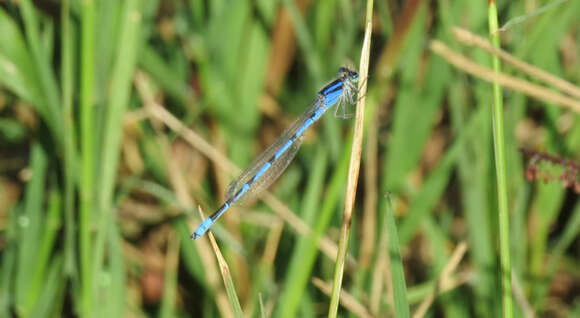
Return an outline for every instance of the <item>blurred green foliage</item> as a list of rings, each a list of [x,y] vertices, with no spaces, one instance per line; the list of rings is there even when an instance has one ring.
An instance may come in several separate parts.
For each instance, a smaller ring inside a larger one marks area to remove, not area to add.
[[[314,278],[331,281],[334,265],[324,244],[335,244],[341,213],[350,151],[352,122],[327,115],[306,136],[302,151],[271,190],[314,234],[298,235],[296,225],[285,223],[272,206],[258,201],[228,212],[213,228],[231,273],[223,283],[218,265],[206,239],[193,242],[187,238],[199,221],[198,206],[207,214],[220,205],[231,174],[221,163],[210,160],[200,145],[193,143],[151,113],[156,102],[242,169],[312,102],[318,89],[335,77],[337,68],[352,60],[356,66],[363,39],[364,1],[173,0],[163,1],[41,1],[21,0],[0,2],[0,317],[83,316],[235,317],[235,298],[247,317],[315,317],[327,313],[328,296],[311,283]],[[456,25],[483,36],[487,34],[486,1],[376,2],[367,108],[366,150],[372,142],[377,151],[364,153],[343,290],[353,296],[372,318],[392,315],[399,300],[407,298],[410,313],[436,288],[442,287],[427,315],[434,317],[499,317],[501,313],[496,186],[491,121],[492,85],[468,76],[428,50],[429,40],[438,39],[483,65],[489,65],[490,56],[477,49],[458,45],[449,28]],[[576,194],[557,181],[528,183],[525,178],[526,162],[518,148],[524,146],[577,159],[580,147],[580,123],[576,114],[507,90],[504,100],[512,266],[517,293],[514,307],[519,318],[529,307],[540,316],[570,317],[579,312],[578,232],[580,228],[580,208]],[[574,83],[579,83],[580,1],[568,1],[511,27],[501,35],[503,49],[540,68]],[[467,241],[469,250],[451,277],[458,283],[447,289],[437,280],[458,242]],[[500,24],[537,9],[538,2],[499,2]],[[338,313],[346,317],[362,315],[346,303]],[[393,72],[387,77],[377,71],[388,68]],[[508,66],[504,72],[522,76]],[[365,257],[365,245],[373,253]]]

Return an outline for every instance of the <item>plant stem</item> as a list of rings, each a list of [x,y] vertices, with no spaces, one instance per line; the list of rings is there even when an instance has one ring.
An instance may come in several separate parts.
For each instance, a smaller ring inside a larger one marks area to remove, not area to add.
[[[80,191],[80,212],[79,219],[80,253],[82,292],[82,316],[87,317],[91,316],[92,308],[92,289],[91,256],[92,251],[91,236],[91,221],[94,204],[94,127],[93,123],[94,117],[94,80],[95,76],[94,59],[94,45],[95,41],[94,34],[95,6],[92,0],[82,1],[81,34],[81,66],[80,105],[81,141],[82,173]]]
[[[495,81],[493,84],[493,126],[494,150],[497,184],[500,250],[503,313],[503,317],[513,317],[512,291],[511,282],[510,238],[509,231],[509,219],[507,195],[506,166],[504,135],[502,87]],[[489,23],[490,41],[495,48],[500,48],[500,43],[498,29],[497,9],[495,0],[490,0],[488,15]],[[501,73],[501,65],[498,56],[492,56],[492,69],[497,73]]]
[[[337,317],[338,306],[340,299],[341,289],[349,237],[353,210],[360,169],[360,163],[362,151],[362,142],[363,136],[365,96],[367,87],[368,71],[370,55],[370,44],[372,24],[373,0],[368,0],[367,5],[365,35],[361,55],[359,70],[359,83],[358,87],[359,101],[357,105],[352,148],[346,189],[344,210],[343,211],[343,221],[340,234],[337,258],[335,266],[334,278],[328,317]]]

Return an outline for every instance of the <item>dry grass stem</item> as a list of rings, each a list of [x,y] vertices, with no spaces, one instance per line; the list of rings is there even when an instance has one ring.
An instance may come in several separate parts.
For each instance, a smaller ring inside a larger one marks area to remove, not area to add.
[[[357,104],[356,111],[353,137],[348,172],[342,223],[339,238],[339,243],[337,259],[335,266],[334,280],[328,317],[336,317],[341,293],[343,277],[353,211],[360,169],[360,162],[362,154],[362,143],[364,131],[364,118],[367,87],[371,37],[372,29],[372,9],[373,1],[369,0],[367,10],[367,19],[359,69],[358,94],[359,99]]]
[[[580,98],[580,87],[577,86],[559,77],[540,69],[517,58],[503,50],[494,47],[485,39],[462,28],[454,27],[452,30],[455,36],[456,40],[466,45],[475,46],[483,49],[489,53],[497,56],[507,63],[527,74],[532,77],[541,80],[566,93],[576,98]]]
[[[460,69],[478,78],[491,82],[496,82],[504,87],[521,92],[527,95],[546,102],[556,104],[568,108],[577,113],[580,113],[580,102],[569,97],[558,93],[538,85],[533,84],[527,81],[503,74],[497,74],[491,70],[480,65],[474,62],[462,55],[457,53],[439,41],[433,40],[430,44],[431,50],[443,57],[451,64]]]

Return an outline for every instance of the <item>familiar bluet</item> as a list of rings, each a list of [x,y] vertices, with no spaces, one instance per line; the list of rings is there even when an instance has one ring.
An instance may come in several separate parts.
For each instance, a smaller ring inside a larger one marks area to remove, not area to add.
[[[280,137],[260,155],[252,163],[240,176],[231,183],[228,189],[225,203],[199,225],[191,236],[192,240],[202,236],[220,216],[228,210],[231,206],[259,193],[273,183],[287,167],[296,154],[302,142],[304,132],[315,122],[331,107],[338,104],[334,114],[338,115],[338,108],[348,102],[354,105],[359,73],[342,67],[339,70],[339,77],[322,88],[318,93],[311,107],[292,124]]]

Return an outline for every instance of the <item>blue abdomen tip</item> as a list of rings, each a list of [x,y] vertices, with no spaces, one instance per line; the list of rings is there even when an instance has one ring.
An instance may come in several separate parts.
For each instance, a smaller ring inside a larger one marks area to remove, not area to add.
[[[204,235],[205,233],[213,223],[213,221],[211,218],[207,218],[199,225],[191,236],[192,239],[196,239]]]

